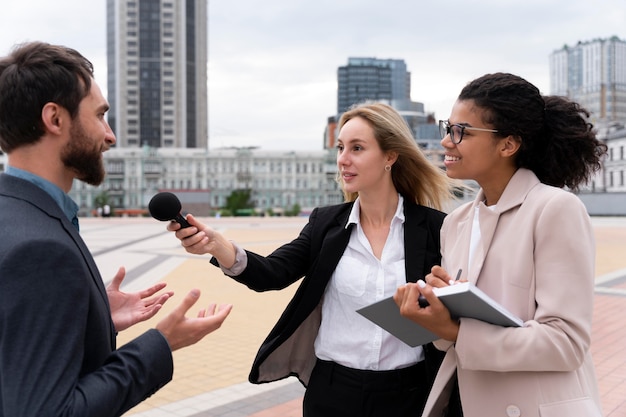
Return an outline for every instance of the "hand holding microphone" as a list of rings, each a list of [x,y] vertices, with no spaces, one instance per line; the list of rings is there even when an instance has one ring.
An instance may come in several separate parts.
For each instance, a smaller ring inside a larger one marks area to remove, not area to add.
[[[175,221],[180,224],[182,228],[190,227],[190,225],[181,213],[182,206],[179,200],[175,194],[168,192],[161,192],[152,197],[148,206],[151,216],[156,219],[162,221]]]
[[[236,249],[233,244],[220,233],[197,220],[189,213],[189,217],[192,224],[189,223],[181,213],[181,204],[178,198],[174,194],[167,192],[162,192],[154,195],[149,203],[149,209],[150,213],[155,219],[163,221],[174,221],[180,224],[181,228],[173,229],[169,224],[167,229],[175,233],[176,237],[180,240],[182,245],[188,253],[200,255],[205,254],[210,254],[216,258],[220,264],[227,268],[232,267],[236,261]],[[189,230],[183,230],[190,227],[198,229],[197,231]]]

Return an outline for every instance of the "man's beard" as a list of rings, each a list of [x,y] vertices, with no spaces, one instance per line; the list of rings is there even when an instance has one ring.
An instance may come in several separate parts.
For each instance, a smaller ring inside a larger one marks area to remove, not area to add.
[[[102,157],[102,150],[98,147],[91,147],[91,142],[80,123],[76,118],[73,122],[70,132],[71,140],[65,147],[61,156],[63,162],[65,166],[73,170],[76,174],[76,178],[91,185],[98,186],[104,181],[105,173]]]

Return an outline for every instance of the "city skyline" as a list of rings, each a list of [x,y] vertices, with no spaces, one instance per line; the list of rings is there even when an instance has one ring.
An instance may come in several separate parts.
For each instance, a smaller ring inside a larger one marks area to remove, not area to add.
[[[626,13],[620,0],[607,0],[595,4],[579,1],[523,1],[499,2],[482,0],[471,4],[458,0],[419,3],[406,0],[390,0],[383,9],[378,2],[349,0],[342,2],[283,2],[275,0],[259,3],[248,0],[234,2],[209,1],[209,149],[230,146],[258,146],[264,149],[313,150],[322,148],[326,118],[336,112],[337,94],[337,69],[351,57],[369,57],[381,59],[403,59],[411,75],[411,100],[424,103],[426,112],[434,113],[437,119],[446,119],[458,93],[466,82],[487,72],[506,71],[521,75],[539,87],[544,94],[549,94],[549,56],[554,50],[583,41],[614,36],[626,39]],[[6,55],[15,44],[33,40],[60,43],[77,49],[95,64],[95,79],[106,92],[106,1],[93,3],[76,0],[60,0],[53,3],[36,0],[24,0],[0,15],[3,36],[0,40],[0,55]]]
[[[551,88],[552,94],[566,96],[577,102],[591,114],[591,121],[595,124],[602,120],[606,122],[626,122],[626,41],[613,36],[612,38],[583,42],[557,50],[550,56]]]

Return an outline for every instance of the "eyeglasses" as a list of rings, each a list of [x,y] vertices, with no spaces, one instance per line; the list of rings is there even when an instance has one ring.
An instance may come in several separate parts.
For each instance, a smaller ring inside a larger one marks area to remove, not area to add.
[[[439,120],[439,131],[442,140],[445,136],[449,134],[451,139],[452,143],[457,144],[461,143],[465,130],[472,130],[489,132],[496,133],[498,132],[498,130],[465,126],[458,124],[450,124],[448,120]]]

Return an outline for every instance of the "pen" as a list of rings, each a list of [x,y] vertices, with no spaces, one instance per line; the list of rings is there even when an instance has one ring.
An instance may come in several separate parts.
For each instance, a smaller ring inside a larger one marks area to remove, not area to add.
[[[455,280],[451,280],[449,281],[449,285],[454,285],[459,281],[462,271],[462,269],[459,269],[456,276]]]
[[[421,293],[418,298],[418,303],[421,308],[425,308],[426,307],[430,305],[424,296]],[[456,277],[454,281],[450,280],[449,284],[452,285],[460,279],[462,273],[462,269],[459,269],[457,273]]]

